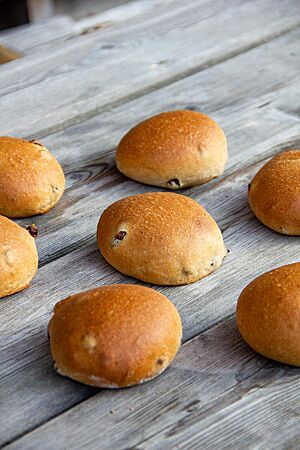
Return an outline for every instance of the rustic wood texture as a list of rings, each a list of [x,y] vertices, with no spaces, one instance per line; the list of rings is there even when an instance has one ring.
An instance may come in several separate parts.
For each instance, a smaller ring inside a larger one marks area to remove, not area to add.
[[[0,68],[1,115],[0,132],[31,137],[40,136],[62,163],[67,177],[67,190],[61,202],[48,215],[17,221],[23,225],[35,222],[41,232],[37,242],[40,258],[40,269],[30,288],[22,293],[0,300],[0,445],[8,449],[52,449],[63,448],[106,449],[151,448],[155,449],[294,448],[299,447],[299,370],[269,361],[252,352],[241,340],[234,321],[235,304],[241,289],[258,274],[277,266],[299,260],[300,238],[280,235],[266,228],[255,219],[247,204],[247,184],[267,158],[286,148],[300,147],[300,58],[299,4],[297,0],[273,1],[269,0],[253,1],[229,0],[225,9],[223,1],[194,0],[184,4],[178,0],[138,0],[127,11],[125,5],[103,14],[115,20],[113,25],[80,35],[79,30],[86,30],[93,22],[84,22],[53,40],[44,38],[36,46],[35,53]],[[127,180],[114,167],[114,150],[123,133],[138,121],[160,111],[177,108],[195,109],[212,115],[223,127],[228,137],[230,158],[224,176],[203,186],[191,188],[182,192],[198,201],[212,214],[219,224],[230,252],[219,270],[198,283],[180,287],[154,287],[168,296],[177,305],[183,320],[185,342],[171,369],[151,383],[121,391],[95,390],[59,376],[53,371],[47,338],[46,327],[55,303],[69,294],[103,284],[123,282],[137,282],[118,273],[102,259],[96,247],[95,232],[97,221],[104,208],[118,198],[157,189]],[[20,36],[25,33],[29,50],[31,28],[20,30]]]
[[[204,333],[185,344],[172,367],[155,381],[155,396],[149,384],[144,385],[117,392],[104,390],[69,410],[7,448],[31,450],[37,442],[42,448],[55,450],[59,444],[67,438],[68,448],[102,449],[123,448],[146,449],[203,448],[214,449],[231,448],[235,449],[248,448],[283,448],[284,443],[289,445],[285,448],[298,448],[299,440],[299,380],[300,370],[272,362],[255,354],[242,341],[236,329],[235,321],[231,318],[223,321],[216,327]]]
[[[103,110],[179,79],[222,61],[283,33],[299,25],[298,4],[293,0],[280,1],[276,0],[229,0],[225,9],[223,0],[212,2],[200,0],[203,4],[199,13],[199,5],[194,1],[184,7],[169,9],[167,13],[139,25],[132,33],[126,34],[126,29],[101,39],[101,34],[92,33],[70,40],[63,44],[63,49],[58,45],[54,45],[54,51],[40,54],[37,59],[33,56],[34,63],[29,63],[27,58],[22,59],[18,66],[15,61],[3,69],[2,76],[10,80],[9,85],[3,83],[0,75],[1,96],[0,103],[2,112],[0,133],[39,137],[88,118]],[[18,117],[18,121],[14,124],[14,117]],[[21,108],[22,115],[18,114]]]
[[[70,28],[76,23],[72,19],[66,16],[57,16],[57,17],[49,19],[45,22],[41,24],[37,24],[29,26],[28,25],[24,25],[11,29],[0,32],[0,43],[11,47],[22,53],[23,55],[27,53],[31,54],[35,48],[42,45],[63,37],[68,36]]]
[[[29,61],[33,60],[32,55],[39,52],[43,54],[42,61],[45,56],[45,51],[53,52],[60,42],[63,49],[64,42],[82,34],[87,34],[100,29],[104,29],[109,26],[111,31],[119,29],[123,25],[128,29],[141,21],[148,20],[152,15],[152,11],[155,11],[155,15],[160,14],[168,8],[171,8],[178,4],[178,0],[164,0],[163,5],[161,0],[135,0],[126,5],[122,5],[84,19],[79,21],[76,21],[65,15],[60,15],[53,17],[42,23],[22,26],[0,32],[0,43],[6,44],[19,50],[24,55],[30,55]]]

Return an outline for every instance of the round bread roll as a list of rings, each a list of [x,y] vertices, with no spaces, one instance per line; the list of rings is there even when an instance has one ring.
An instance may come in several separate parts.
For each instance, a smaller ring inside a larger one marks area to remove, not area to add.
[[[28,287],[30,282],[36,273],[38,266],[38,258],[37,251],[34,239],[26,230],[7,218],[0,215],[0,297],[4,297],[22,290]]]
[[[80,382],[97,387],[116,388],[126,387],[147,381],[161,374],[168,366],[174,358],[180,346],[182,334],[182,329],[180,317],[174,305],[163,295],[152,289],[135,285],[112,285],[101,287],[71,296],[55,305],[54,314],[48,328],[52,355],[57,372]]]
[[[264,165],[255,176],[249,186],[249,194],[248,192],[249,203],[255,215],[263,224],[280,233],[291,235],[300,235],[300,150],[291,150],[282,153],[276,156]]]
[[[249,346],[258,352],[267,357],[277,361],[293,365],[300,366],[300,262],[295,264],[287,265],[263,274],[250,283],[243,291],[240,296],[237,305],[237,322],[240,333]]]
[[[152,185],[176,189],[205,183],[223,173],[228,156],[226,137],[220,126],[208,116],[195,111],[179,110],[159,114],[148,119],[131,129],[123,138],[119,144],[116,154],[116,165],[120,172],[137,181]]]
[[[65,182],[64,174],[60,165],[47,149],[41,144],[36,141],[28,141],[11,137],[0,137],[0,214],[8,217],[15,218],[26,217],[38,214],[43,214],[47,212],[56,204],[63,194]]]
[[[197,281],[215,270],[219,267],[226,253],[226,250],[219,227],[210,215],[195,201],[187,197],[174,193],[158,192],[138,195],[122,199],[109,206],[103,213],[99,221],[97,235],[99,248],[103,256],[111,265],[124,274],[131,276],[146,282],[163,285],[176,285],[187,284]]]

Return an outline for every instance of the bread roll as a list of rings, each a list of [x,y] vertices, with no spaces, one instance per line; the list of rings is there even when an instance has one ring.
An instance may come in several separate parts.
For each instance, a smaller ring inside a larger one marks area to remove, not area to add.
[[[267,357],[277,361],[297,366],[300,366],[300,262],[295,264],[287,265],[263,274],[250,283],[243,291],[240,296],[237,305],[237,322],[240,333],[246,342],[256,351]]]
[[[97,288],[72,296],[56,304],[53,316],[48,327],[51,349],[55,367],[60,374],[86,384],[99,387],[114,388],[126,387],[147,381],[161,374],[173,360],[180,346],[182,330],[180,317],[175,307],[166,297],[152,289],[135,285],[112,285]]]
[[[0,214],[11,218],[26,217],[38,214],[43,214],[47,212],[56,204],[63,194],[65,182],[64,174],[61,167],[56,160],[44,146],[36,141],[27,141],[20,139],[9,137],[0,137]]]
[[[187,197],[175,193],[157,192],[137,195],[120,200],[109,206],[103,213],[99,221],[97,235],[99,248],[103,256],[111,265],[124,274],[134,277],[146,282],[163,285],[178,285],[191,283],[200,279],[217,269],[226,253],[220,229],[211,216],[195,201]]]
[[[38,265],[38,257],[34,239],[29,232],[4,216],[0,216],[0,297],[4,297],[22,290],[28,287],[30,282],[36,273]]]
[[[223,173],[227,158],[227,146],[225,134],[219,125],[206,115],[193,111],[183,110],[162,113],[148,119],[132,128],[123,138],[119,144],[116,154],[116,164],[119,171],[136,181],[152,185],[176,189],[205,183]]]
[[[300,235],[300,150],[291,150],[282,153],[276,156],[264,165],[255,176],[249,186],[249,191],[248,196],[250,205],[255,215],[263,224],[280,233],[291,235]]]

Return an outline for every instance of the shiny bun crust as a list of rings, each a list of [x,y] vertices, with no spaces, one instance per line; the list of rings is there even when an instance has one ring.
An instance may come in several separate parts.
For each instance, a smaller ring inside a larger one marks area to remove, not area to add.
[[[179,110],[159,114],[148,119],[132,128],[123,138],[119,144],[116,154],[116,164],[119,171],[134,180],[147,184],[175,189],[202,184],[222,174],[228,157],[226,137],[220,126],[208,116],[195,111]]]
[[[164,285],[178,285],[191,283],[202,278],[215,270],[220,266],[226,251],[219,227],[210,215],[195,201],[179,194],[163,192],[158,192],[138,195],[122,199],[109,206],[103,213],[99,221],[97,235],[99,248],[103,256],[111,265],[124,274],[134,277],[146,282]]]
[[[65,182],[64,174],[60,165],[47,149],[41,144],[36,141],[27,141],[20,139],[9,137],[0,137],[0,214],[11,218],[26,217],[38,214],[43,214],[47,212],[56,204],[63,194]]]
[[[249,186],[249,194],[248,192],[249,203],[255,215],[263,224],[280,233],[291,235],[300,235],[300,150],[291,150],[282,153],[276,156],[264,165],[255,176]]]
[[[30,282],[37,271],[38,263],[38,257],[34,238],[30,235],[28,231],[18,225],[5,217],[0,216],[0,297],[4,297],[22,290],[28,287]]]
[[[48,326],[51,350],[56,370],[62,375],[92,386],[111,388],[121,388],[145,382],[161,374],[173,360],[180,346],[182,333],[182,329],[180,317],[174,305],[163,295],[152,289],[135,285],[112,285],[98,288],[74,295],[56,304],[53,316]]]
[[[260,276],[253,281],[244,289],[239,298],[237,306],[237,322],[240,333],[246,342],[256,351],[267,357],[277,361],[297,366],[300,366],[300,263],[295,263],[271,271]]]

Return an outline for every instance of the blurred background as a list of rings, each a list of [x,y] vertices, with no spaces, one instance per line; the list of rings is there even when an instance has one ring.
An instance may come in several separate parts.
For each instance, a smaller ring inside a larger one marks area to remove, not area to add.
[[[77,20],[97,14],[107,9],[126,3],[130,2],[130,0],[0,0],[0,30],[4,30],[27,23],[32,22],[37,23],[59,14],[66,14]]]

